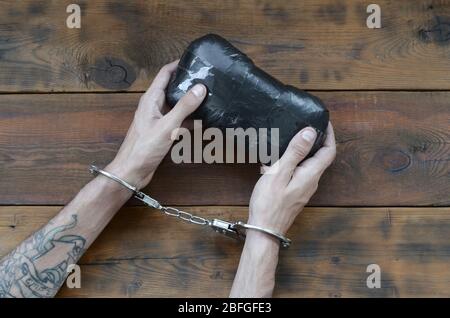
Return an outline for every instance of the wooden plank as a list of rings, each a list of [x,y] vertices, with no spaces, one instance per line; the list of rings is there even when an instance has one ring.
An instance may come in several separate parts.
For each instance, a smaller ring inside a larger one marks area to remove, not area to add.
[[[290,248],[282,251],[277,276],[276,296],[291,297],[450,297],[450,269],[448,265],[450,258],[450,208],[306,208],[297,219],[288,235],[294,242]],[[183,297],[206,296],[227,296],[238,262],[242,244],[208,230],[168,218],[151,209],[139,207],[129,207],[121,210],[81,260],[82,288],[77,290],[64,288],[59,295],[63,297],[79,297],[84,296],[115,297],[174,296]],[[0,255],[4,255],[17,244],[58,212],[60,207],[47,207],[5,206],[0,208]],[[186,207],[183,209],[208,218],[218,217],[223,219],[246,220],[247,207]],[[381,289],[370,289],[366,288],[367,266],[374,263],[381,267]]]
[[[450,92],[321,92],[319,95],[329,107],[336,132],[338,147],[337,159],[321,180],[318,192],[310,202],[314,206],[396,206],[419,205],[449,205],[450,142]],[[88,165],[95,160],[100,166],[107,164],[114,156],[131,121],[140,94],[29,94],[0,95],[0,204],[12,205],[19,204],[66,204],[91,177],[87,171]],[[234,164],[188,164],[176,165],[168,157],[157,172],[147,192],[167,204],[190,205],[247,205],[252,189],[259,176],[259,169],[256,165]]]
[[[81,29],[69,29],[66,25],[66,7],[71,1],[26,0],[22,1],[2,0],[0,14],[0,91],[65,91],[144,90],[155,73],[163,64],[178,58],[191,40],[210,32],[223,35],[254,59],[257,64],[283,81],[308,89],[450,89],[449,31],[450,15],[450,2],[425,0],[403,1],[378,0],[382,14],[382,29],[367,29],[367,2],[360,0],[346,1],[318,0],[292,1],[287,0],[274,2],[269,0],[247,1],[180,1],[176,0],[130,1],[101,0],[97,1],[78,1],[82,12]]]

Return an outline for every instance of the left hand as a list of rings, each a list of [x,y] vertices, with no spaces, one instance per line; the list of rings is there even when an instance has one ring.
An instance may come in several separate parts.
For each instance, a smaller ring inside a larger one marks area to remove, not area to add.
[[[122,144],[115,158],[106,168],[107,171],[114,174],[140,189],[146,186],[150,181],[156,169],[170,149],[173,142],[172,136],[173,132],[181,126],[186,117],[196,110],[205,97],[207,91],[205,86],[201,84],[197,84],[182,97],[172,110],[163,116],[163,111],[165,107],[165,91],[172,73],[177,69],[178,60],[162,67],[149,88],[141,98],[132,123]]]
[[[269,168],[269,171],[274,168],[273,173],[267,173],[262,176],[257,183],[253,191],[250,202],[248,224],[250,224],[270,229],[281,234],[285,234],[294,221],[297,216],[310,199],[317,189],[319,180],[324,172],[332,163],[336,155],[336,146],[333,128],[330,122],[327,129],[327,135],[323,146],[311,157],[303,161],[310,151],[316,138],[316,131],[310,127],[305,128],[294,136],[284,154],[279,160],[277,164]],[[246,231],[250,234],[251,231]]]

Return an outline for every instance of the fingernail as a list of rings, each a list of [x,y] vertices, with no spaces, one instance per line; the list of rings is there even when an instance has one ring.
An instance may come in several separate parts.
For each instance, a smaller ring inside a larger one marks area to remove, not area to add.
[[[204,96],[206,90],[204,86],[205,85],[200,84],[196,84],[191,90],[194,95],[199,98],[203,97],[203,94]]]
[[[306,128],[302,133],[302,138],[306,141],[310,143],[311,143],[315,140],[316,136],[316,131],[310,128]]]

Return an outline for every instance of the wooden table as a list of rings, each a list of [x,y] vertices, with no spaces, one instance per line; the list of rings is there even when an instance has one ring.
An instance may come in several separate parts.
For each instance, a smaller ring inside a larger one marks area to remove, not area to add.
[[[91,179],[86,167],[94,160],[101,166],[113,158],[130,123],[139,98],[161,66],[177,58],[191,40],[206,33],[221,34],[250,56],[260,66],[284,82],[306,89],[321,97],[329,108],[335,128],[338,146],[338,156],[321,181],[318,192],[297,220],[289,234],[294,243],[290,249],[281,252],[275,295],[289,297],[363,297],[450,296],[450,1],[377,1],[382,11],[382,29],[367,29],[366,2],[321,0],[285,1],[112,1],[66,1],[8,0],[0,3],[0,255],[4,255],[53,216]],[[165,218],[149,209],[130,204],[122,209],[81,260],[82,289],[63,288],[59,295],[65,297],[227,296],[237,266],[242,245],[212,232]],[[260,172],[255,165],[174,164],[168,159],[163,162],[150,186],[145,190],[165,204],[180,205],[203,216],[246,220],[248,199]],[[66,6],[74,2],[80,4],[82,13],[81,29],[66,28]],[[366,266],[373,263],[381,267],[381,289],[369,289],[366,285]]]

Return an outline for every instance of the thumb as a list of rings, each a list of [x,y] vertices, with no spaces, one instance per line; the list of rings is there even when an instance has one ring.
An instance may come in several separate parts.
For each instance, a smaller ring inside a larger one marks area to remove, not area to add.
[[[290,142],[284,154],[280,160],[280,167],[281,171],[285,171],[292,172],[297,166],[309,153],[314,143],[317,136],[316,130],[310,127],[306,127],[296,134]]]
[[[178,102],[169,113],[166,114],[167,120],[175,125],[173,126],[179,127],[187,116],[188,116],[198,108],[203,101],[206,95],[207,89],[203,84],[197,84],[191,88]]]

